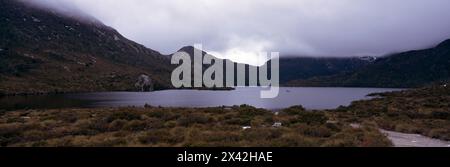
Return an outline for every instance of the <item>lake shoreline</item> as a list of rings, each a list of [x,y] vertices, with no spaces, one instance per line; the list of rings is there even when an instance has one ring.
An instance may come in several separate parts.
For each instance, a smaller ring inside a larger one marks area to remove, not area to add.
[[[267,89],[256,87],[238,87],[232,90],[209,90],[187,89],[177,89],[161,90],[150,92],[132,92],[128,91],[106,92],[70,93],[62,93],[47,95],[43,94],[39,95],[17,96],[6,96],[0,97],[0,108],[4,108],[9,110],[24,109],[42,109],[65,108],[83,108],[114,107],[130,107],[128,106],[142,107],[146,105],[166,107],[189,107],[194,108],[211,107],[232,106],[246,104],[260,108],[271,110],[277,110],[287,108],[291,106],[300,105],[312,110],[334,109],[340,106],[345,106],[356,100],[370,99],[367,94],[384,92],[399,91],[399,89],[369,88],[309,88],[292,88],[280,87],[278,97],[271,99],[264,99],[260,97],[260,93]]]
[[[0,97],[11,96],[29,96],[48,95],[74,94],[87,93],[93,93],[114,92],[139,92],[141,91],[121,90],[108,90],[100,91],[96,90],[98,91],[60,91],[38,92],[24,92],[8,93],[0,92]],[[374,88],[387,89],[415,89],[413,88],[406,88],[384,87],[369,87],[347,86],[349,87],[343,86],[338,87],[328,86],[294,86],[282,85],[284,86],[280,86],[280,88],[365,88],[370,89]],[[176,90],[191,90],[212,91],[231,91],[236,89],[237,88],[252,88],[247,86],[241,86],[243,87],[237,86],[239,87],[221,88],[190,88],[170,89],[172,88],[166,89],[162,89],[151,91],[148,92],[152,92],[159,91]]]

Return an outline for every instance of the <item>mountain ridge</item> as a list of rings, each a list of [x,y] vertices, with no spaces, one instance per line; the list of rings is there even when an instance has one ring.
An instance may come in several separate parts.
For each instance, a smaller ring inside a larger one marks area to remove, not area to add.
[[[156,89],[165,89],[172,88],[170,81],[171,71],[176,67],[169,62],[172,55],[164,55],[159,52],[127,39],[116,30],[96,20],[83,20],[27,5],[18,0],[1,0],[0,5],[0,94],[27,94],[50,93],[108,91],[137,91],[134,86],[137,79],[142,74],[149,75],[154,82]],[[280,80],[282,86],[341,86],[364,87],[417,87],[430,83],[448,80],[450,71],[450,40],[445,40],[433,48],[399,53],[374,59],[370,57],[356,58],[331,58],[293,57],[280,58]],[[192,56],[195,48],[191,46],[186,46],[179,49]],[[245,65],[247,69],[253,66],[224,59],[232,62],[235,66],[238,64]],[[202,54],[219,59],[202,50]],[[211,65],[203,65],[204,69]]]
[[[87,22],[28,5],[23,2],[14,0],[1,0],[0,5],[0,14],[2,19],[0,23],[0,66],[0,90],[1,94],[33,93],[101,91],[124,90],[134,90],[134,83],[140,74],[150,75],[155,82],[156,89],[170,88],[170,72],[173,67],[170,66],[170,59],[156,51],[147,48],[124,37],[114,29],[98,22]]]
[[[370,61],[356,57],[345,58],[333,57],[287,57],[283,58],[279,58],[280,66],[280,84],[285,84],[292,80],[299,79],[308,79],[314,77],[321,76],[325,76],[337,74],[343,72],[350,72],[358,69],[371,63]],[[201,51],[203,55],[208,55],[220,60],[229,61],[233,62],[236,66],[238,64],[245,65],[247,70],[251,67],[251,68],[255,68],[258,66],[253,66],[248,64],[240,63],[227,59],[222,59],[209,54],[205,51]],[[178,51],[185,52],[193,58],[194,50],[198,49],[193,46],[184,46]],[[271,67],[269,65],[270,59],[263,65],[259,68],[268,68],[270,72]],[[208,68],[210,65],[204,65],[203,69]],[[246,74],[248,78],[248,73],[246,73]]]
[[[311,79],[301,80],[294,80],[287,84],[290,86],[328,86],[361,87],[382,87],[405,88],[426,86],[426,85],[435,83],[448,82],[450,79],[450,40],[446,40],[432,48],[420,50],[412,50],[379,58],[373,63],[357,71],[348,73],[343,73],[330,76],[320,77],[316,77]]]

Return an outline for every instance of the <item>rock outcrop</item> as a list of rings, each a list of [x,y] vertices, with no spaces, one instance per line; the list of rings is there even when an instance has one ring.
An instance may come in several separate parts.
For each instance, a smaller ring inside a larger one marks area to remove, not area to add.
[[[154,89],[153,82],[151,78],[148,76],[143,74],[139,76],[137,82],[136,81],[135,86],[139,91],[146,92],[153,91]]]

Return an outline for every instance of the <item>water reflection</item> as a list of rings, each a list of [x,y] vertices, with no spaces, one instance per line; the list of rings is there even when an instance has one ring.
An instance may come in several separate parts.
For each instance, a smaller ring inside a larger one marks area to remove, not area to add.
[[[29,109],[45,109],[68,108],[112,107],[143,106],[146,104],[154,106],[171,107],[206,107],[229,106],[246,104],[261,108],[272,109],[278,109],[300,104],[309,109],[332,109],[342,105],[348,105],[353,101],[368,98],[366,95],[371,93],[392,91],[396,91],[400,89],[370,88],[280,88],[280,93],[278,97],[274,99],[261,99],[260,94],[261,88],[237,88],[236,90],[228,91],[182,90],[171,90],[152,92],[113,92],[91,93],[76,94],[56,95],[34,96],[24,96],[4,97],[0,98],[0,108],[6,110]]]

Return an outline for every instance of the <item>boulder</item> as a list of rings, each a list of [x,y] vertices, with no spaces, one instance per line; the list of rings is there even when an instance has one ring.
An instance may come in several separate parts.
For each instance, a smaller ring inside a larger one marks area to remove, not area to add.
[[[139,91],[146,92],[153,91],[153,82],[151,78],[148,76],[143,74],[139,76],[137,82],[136,81],[135,86]]]

